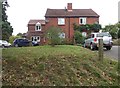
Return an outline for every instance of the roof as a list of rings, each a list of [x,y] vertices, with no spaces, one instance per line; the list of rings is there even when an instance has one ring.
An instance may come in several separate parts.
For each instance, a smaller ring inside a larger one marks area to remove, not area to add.
[[[39,23],[44,24],[45,24],[45,20],[33,19],[32,19],[27,23],[30,24],[35,24],[39,22]]]
[[[95,17],[99,17],[99,15],[91,9],[74,9],[71,11],[67,11],[67,9],[47,9],[45,16],[46,17],[82,17],[80,16],[88,17],[92,17],[90,16]]]

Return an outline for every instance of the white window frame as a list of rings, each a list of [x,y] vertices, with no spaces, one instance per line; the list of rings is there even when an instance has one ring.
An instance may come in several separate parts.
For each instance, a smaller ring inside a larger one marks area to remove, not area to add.
[[[39,22],[38,23],[36,23],[36,25],[35,25],[35,31],[41,31],[42,28],[41,24]],[[39,26],[37,27],[37,26]],[[38,28],[38,29],[37,29]]]
[[[38,42],[40,42],[40,36],[33,36],[32,35],[31,39],[34,43],[36,38],[37,43]],[[37,38],[39,37],[39,39]],[[33,37],[33,41],[32,39]]]
[[[86,19],[88,18],[84,17],[80,17],[79,20],[79,24],[84,24],[85,26],[86,22]],[[82,19],[82,23],[81,21]]]
[[[65,18],[58,18],[58,25],[65,25]]]

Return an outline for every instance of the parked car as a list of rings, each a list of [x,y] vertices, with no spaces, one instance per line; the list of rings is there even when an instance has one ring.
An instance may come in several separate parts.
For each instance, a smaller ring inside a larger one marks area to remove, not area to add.
[[[39,42],[35,41],[32,41],[32,46],[39,46]]]
[[[30,41],[28,39],[22,38],[18,38],[20,39],[15,39],[13,42],[13,46],[17,47],[28,46],[30,45]]]
[[[91,33],[91,35],[87,37],[87,38],[84,43],[84,47],[90,47],[91,51],[92,50],[98,49],[99,45],[98,46],[99,40],[100,39],[102,38],[103,40],[103,47],[104,47],[108,50],[110,50],[112,47],[112,37],[109,32],[105,32],[97,33],[99,32],[95,33]]]
[[[4,48],[5,47],[10,47],[12,45],[10,43],[4,40],[0,40],[0,47]]]

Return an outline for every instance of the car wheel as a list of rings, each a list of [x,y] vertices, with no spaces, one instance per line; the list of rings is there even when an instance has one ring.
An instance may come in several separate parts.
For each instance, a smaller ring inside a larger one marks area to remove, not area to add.
[[[15,44],[15,47],[18,47],[18,44]]]
[[[5,48],[4,44],[3,46],[2,44],[2,48]]]
[[[86,44],[84,42],[83,47],[86,48]]]
[[[90,49],[93,50],[95,49],[93,45],[94,44],[90,44]]]
[[[111,47],[109,46],[105,48],[108,50],[111,50]]]

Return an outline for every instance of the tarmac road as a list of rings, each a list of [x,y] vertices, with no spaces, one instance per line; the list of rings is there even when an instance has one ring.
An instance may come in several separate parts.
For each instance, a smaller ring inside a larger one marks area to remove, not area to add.
[[[113,46],[111,50],[104,50],[104,55],[105,55],[113,59],[119,60],[117,59],[119,58],[120,60],[119,50],[120,52],[120,46]]]

